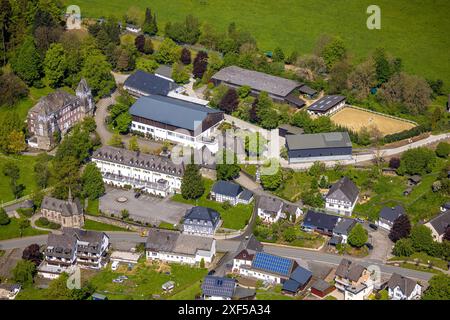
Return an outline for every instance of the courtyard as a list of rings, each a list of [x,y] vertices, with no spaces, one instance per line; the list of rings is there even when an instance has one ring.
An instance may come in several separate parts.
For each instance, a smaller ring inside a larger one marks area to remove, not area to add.
[[[132,219],[149,223],[153,225],[158,225],[162,222],[173,224],[178,224],[183,217],[187,209],[191,208],[192,205],[171,201],[170,198],[160,198],[148,195],[142,194],[139,198],[135,198],[135,193],[131,190],[126,190],[111,188],[107,188],[106,193],[100,198],[99,205],[99,210],[106,214],[120,217],[122,210],[127,210]]]

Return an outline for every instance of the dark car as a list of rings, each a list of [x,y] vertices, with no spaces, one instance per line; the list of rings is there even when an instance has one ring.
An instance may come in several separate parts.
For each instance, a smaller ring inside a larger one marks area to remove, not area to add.
[[[364,223],[366,221],[360,218],[356,218],[356,221],[360,223]]]
[[[135,193],[134,197],[137,198],[139,198],[141,195],[141,193]]]
[[[369,243],[364,244],[366,245],[369,250],[373,250],[373,245]]]
[[[376,224],[372,223],[370,223],[369,226],[371,229],[376,230],[378,229],[378,226]]]
[[[214,275],[216,271],[214,270],[212,270],[208,272],[208,275]]]

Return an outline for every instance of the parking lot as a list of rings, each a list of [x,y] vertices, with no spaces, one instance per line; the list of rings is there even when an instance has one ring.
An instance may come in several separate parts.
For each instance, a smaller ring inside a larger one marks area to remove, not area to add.
[[[142,194],[139,198],[135,198],[135,193],[131,190],[124,190],[111,188],[107,188],[106,193],[100,198],[99,209],[103,212],[109,214],[113,214],[116,216],[120,216],[122,210],[127,209],[131,218],[154,225],[159,225],[160,222],[166,222],[174,224],[178,224],[184,215],[187,209],[191,208],[192,206],[185,204],[174,202],[167,198],[162,199],[148,195]],[[120,198],[126,198],[126,202],[118,202]]]

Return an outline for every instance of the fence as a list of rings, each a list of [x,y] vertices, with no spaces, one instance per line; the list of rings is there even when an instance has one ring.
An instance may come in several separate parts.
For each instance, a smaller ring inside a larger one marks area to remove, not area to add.
[[[350,105],[345,105],[345,107],[357,109],[357,110],[369,112],[375,114],[393,119],[400,121],[408,122],[416,126],[420,125],[416,122],[411,120],[398,117],[383,113],[368,109],[356,106]]]

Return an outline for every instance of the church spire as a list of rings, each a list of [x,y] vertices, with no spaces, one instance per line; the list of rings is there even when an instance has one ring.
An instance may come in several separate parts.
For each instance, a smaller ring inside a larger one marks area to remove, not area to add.
[[[70,186],[69,185],[68,198],[69,203],[72,203],[73,202],[71,190]]]

